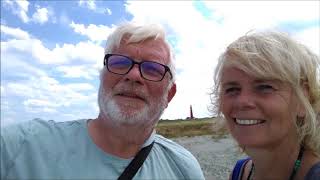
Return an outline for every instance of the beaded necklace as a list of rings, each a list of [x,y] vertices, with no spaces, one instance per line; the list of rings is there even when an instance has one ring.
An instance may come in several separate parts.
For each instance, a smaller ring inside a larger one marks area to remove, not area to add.
[[[301,160],[303,156],[304,151],[304,147],[302,146],[301,145],[299,152],[299,154],[296,160],[292,171],[290,176],[289,180],[293,180],[297,172],[301,165]],[[254,169],[254,165],[253,162],[247,179],[248,180],[252,180],[253,178]]]

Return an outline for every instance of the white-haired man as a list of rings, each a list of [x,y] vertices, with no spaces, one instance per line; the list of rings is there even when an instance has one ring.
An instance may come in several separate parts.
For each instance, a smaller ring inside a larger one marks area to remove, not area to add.
[[[176,93],[176,85],[174,81],[174,69],[172,61],[173,56],[163,30],[159,25],[149,25],[139,26],[131,23],[127,23],[118,27],[108,38],[104,59],[104,67],[101,71],[100,78],[100,86],[98,96],[98,101],[100,112],[96,119],[88,120],[80,120],[60,123],[39,121],[34,121],[4,129],[1,138],[1,179],[133,179],[204,179],[199,163],[187,150],[175,143],[155,133],[154,129],[162,113]]]

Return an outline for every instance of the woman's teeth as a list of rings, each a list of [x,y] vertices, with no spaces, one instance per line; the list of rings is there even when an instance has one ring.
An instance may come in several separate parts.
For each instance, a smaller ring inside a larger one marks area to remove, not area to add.
[[[247,120],[239,119],[235,119],[236,123],[240,125],[254,125],[259,124],[265,122],[262,120]]]

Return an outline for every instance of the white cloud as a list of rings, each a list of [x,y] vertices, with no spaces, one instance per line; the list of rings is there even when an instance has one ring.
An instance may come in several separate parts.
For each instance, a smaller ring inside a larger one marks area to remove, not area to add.
[[[56,109],[52,108],[44,107],[40,106],[26,105],[24,107],[26,112],[31,113],[37,114],[42,113],[47,113],[47,115],[49,115],[48,113],[57,113],[58,111]]]
[[[1,45],[4,49],[4,51],[16,51],[21,53],[25,53],[25,54],[33,57],[38,61],[43,64],[55,64],[64,63],[69,61],[68,56],[67,58],[59,46],[57,47],[51,51],[51,50],[45,47],[41,41],[37,39],[34,39],[20,40],[13,39],[6,42],[1,42]]]
[[[23,83],[11,83],[6,84],[6,89],[8,90],[7,97],[20,97],[25,99],[23,104],[28,110],[33,109],[46,108],[50,109],[65,108],[69,107],[84,104],[88,104],[91,100],[95,96],[91,94],[87,95],[82,91],[89,92],[87,91],[97,93],[93,85],[86,83],[80,83],[62,84],[55,79],[47,76],[43,76],[41,77],[31,77],[30,80],[26,81]]]
[[[2,114],[3,114],[5,113],[1,113],[2,118],[1,116],[1,122],[0,120],[1,124],[1,127],[3,127],[14,124],[19,123],[17,122],[20,122],[15,119],[11,117],[6,117],[2,116]]]
[[[94,63],[100,61],[102,62],[103,56],[103,48],[91,42],[80,42],[74,45],[72,44],[65,44],[61,47],[57,45],[51,52],[55,55],[62,55],[66,62],[68,58],[70,60],[75,60],[77,61],[82,60],[83,62],[87,62]]]
[[[19,8],[19,14],[18,14],[20,18],[21,18],[23,22],[27,22],[29,21],[29,17],[27,15],[29,3],[27,0],[17,0],[16,2]]]
[[[7,21],[5,19],[1,18],[0,19],[0,24],[2,25],[6,25],[7,23]]]
[[[7,7],[9,7],[13,6],[14,1],[10,0],[4,0],[2,1],[4,6]]]
[[[135,21],[142,22],[159,22],[170,28],[170,30],[174,32],[174,34],[169,35],[174,37],[177,43],[174,49],[177,50],[176,59],[176,65],[178,73],[177,76],[177,93],[161,118],[168,119],[184,118],[189,116],[189,106],[192,105],[195,118],[196,117],[205,117],[210,115],[207,109],[209,102],[208,94],[209,90],[212,85],[212,73],[215,60],[223,46],[226,42],[223,41],[228,37],[222,36],[213,37],[216,34],[224,34],[219,26],[217,22],[205,19],[193,6],[193,2],[189,1],[180,2],[176,1],[168,3],[159,1],[150,3],[145,1],[128,2],[127,10],[133,14]],[[180,13],[176,13],[178,8]],[[163,13],[164,9],[166,13]]]
[[[53,24],[56,21],[54,16],[52,15],[54,14],[53,11],[48,9],[49,8],[40,7],[39,5],[35,5],[35,11],[32,16],[31,19],[28,15],[29,6],[29,2],[26,0],[5,0],[4,2],[4,6],[8,8],[12,11],[12,13],[16,15],[25,23],[33,22],[36,23],[43,24],[49,21],[49,16],[52,16]]]
[[[28,12],[29,2],[26,0],[13,0],[15,1],[9,0],[5,0],[4,3],[5,5],[11,9],[13,14],[17,15],[24,23],[28,23],[30,19],[29,18],[27,14]]]
[[[259,29],[276,27],[283,22],[288,22],[319,20],[319,2],[312,1],[298,2],[286,2],[272,1],[268,2],[208,1],[203,2],[207,7],[208,14],[201,12],[194,7],[195,1],[129,1],[126,6],[126,10],[131,13],[136,21],[149,22],[159,22],[165,25],[169,33],[169,38],[175,42],[174,48],[176,53],[177,79],[177,94],[162,117],[167,119],[184,118],[189,116],[189,106],[193,105],[194,117],[202,117],[211,116],[207,109],[210,104],[208,94],[213,83],[212,77],[217,58],[226,46],[228,44],[249,30],[255,28]],[[15,104],[7,98],[13,97],[21,99],[26,112],[51,114],[54,119],[89,117],[98,112],[98,107],[96,101],[97,91],[92,84],[84,83],[61,83],[62,79],[56,79],[31,64],[35,61],[42,66],[52,66],[50,73],[61,72],[64,78],[83,78],[91,80],[98,77],[98,69],[102,67],[103,49],[99,44],[114,30],[113,26],[77,24],[70,20],[66,14],[61,14],[60,21],[73,28],[74,32],[87,37],[90,41],[73,44],[58,44],[52,48],[47,47],[41,40],[33,38],[29,33],[17,28],[1,25],[1,33],[8,35],[11,39],[1,43],[1,76],[14,75],[6,72],[12,72],[19,77],[25,77],[22,82],[6,82],[1,84],[1,91],[10,103],[4,104],[11,109],[16,109]],[[319,51],[319,28],[310,27],[293,35],[315,51]],[[26,22],[31,20],[27,17],[28,3],[19,6],[17,1],[5,1],[7,7],[15,7],[16,12],[24,12]],[[49,12],[35,13],[31,21],[46,22],[50,19],[50,9],[37,7],[38,10],[45,9]],[[87,7],[95,12],[100,12],[94,1],[79,1],[79,5]],[[108,8],[103,10],[104,14],[112,15],[112,11]],[[11,117],[8,112],[4,121],[10,122]],[[86,64],[81,66],[73,64],[77,62]],[[18,15],[23,19],[24,15]],[[61,66],[53,66],[57,64]]]
[[[90,84],[86,83],[71,83],[73,84],[69,84],[65,85],[65,87],[70,89],[74,91],[84,91],[95,90],[94,86]]]
[[[67,14],[65,13],[61,13],[59,17],[59,20],[60,24],[67,26],[69,25],[71,21]]]
[[[1,97],[0,95],[1,101],[2,101],[0,105],[1,105],[1,112],[2,110],[2,113],[5,108],[7,111],[8,107],[7,109],[8,106],[8,102],[4,100],[5,94],[6,92],[4,87],[3,86],[3,85],[0,86],[1,88]]]
[[[28,11],[29,2],[26,0],[17,0],[14,2],[16,2],[20,9],[26,12]]]
[[[43,106],[52,107],[58,107],[59,105],[50,101],[43,100],[37,99],[29,99],[25,101],[22,103],[26,106],[36,106],[45,107]]]
[[[91,10],[95,10],[96,9],[96,5],[94,0],[81,0],[78,2],[79,6],[81,6],[86,7]]]
[[[95,13],[105,14],[110,15],[112,14],[112,12],[109,8],[101,7],[100,5],[98,6],[96,5],[96,1],[94,0],[79,0],[78,3],[79,6],[82,7],[86,8],[90,10]]]
[[[57,110],[52,108],[41,108],[41,110],[37,112],[53,113],[57,113]]]
[[[91,102],[96,102],[96,91],[93,85],[86,83],[61,83],[56,79],[49,76],[46,72],[53,73],[57,70],[53,66],[52,71],[39,70],[35,64],[67,64],[79,61],[86,64],[81,66],[80,70],[88,73],[88,78],[92,78],[92,76],[98,76],[98,61],[102,67],[103,52],[103,48],[91,42],[81,42],[77,44],[64,44],[61,46],[57,45],[55,48],[49,49],[39,40],[31,37],[28,33],[21,30],[5,26],[1,26],[1,33],[20,39],[11,39],[1,42],[1,75],[3,79],[1,83],[1,91],[6,93],[1,95],[1,99],[5,98],[7,102],[11,102],[10,104],[2,105],[1,108],[7,107],[6,113],[1,113],[1,125],[13,123],[12,119],[17,118],[16,112],[25,113],[26,119],[31,119],[35,116],[47,118],[66,120],[67,116],[64,116],[63,111],[68,111],[68,113],[73,113],[80,118],[80,113],[84,117],[91,117],[97,113],[97,106],[93,106]],[[61,68],[67,73],[71,73],[67,65],[65,69]],[[12,81],[6,78],[16,79],[18,80]],[[18,98],[20,102],[15,102]]]
[[[305,45],[309,48],[315,53],[318,55],[320,55],[320,27],[311,27],[313,28],[308,28],[298,33],[293,35],[298,41]]]
[[[16,39],[30,39],[30,36],[28,32],[24,31],[19,28],[14,28],[3,25],[1,25],[1,32],[7,35],[9,35]]]
[[[112,15],[112,11],[108,8],[106,8],[106,12],[108,15]]]
[[[209,92],[213,84],[213,73],[219,54],[223,52],[227,45],[250,30],[255,29],[267,29],[276,28],[282,23],[289,22],[319,20],[319,2],[311,1],[267,1],[202,1],[205,8],[198,10],[195,7],[195,2],[189,1],[129,1],[126,5],[126,10],[133,15],[133,19],[138,22],[158,22],[163,24],[167,29],[169,33],[169,38],[174,39],[175,43],[174,49],[176,53],[177,81],[177,94],[169,105],[162,118],[167,119],[184,118],[189,116],[189,106],[193,105],[193,112],[196,117],[205,117],[210,115],[207,109],[210,104]],[[305,40],[309,39],[309,44],[313,44],[319,40],[311,39],[320,36],[318,35],[314,36],[306,32],[308,35],[301,35]],[[317,44],[313,49],[317,48]]]
[[[7,111],[9,111],[9,102],[6,100],[0,99],[2,100],[1,105],[1,110],[2,112]]]
[[[81,24],[77,24],[72,21],[73,22],[69,25],[72,27],[75,32],[88,37],[90,40],[95,41],[102,42],[100,41],[105,41],[110,33],[114,30],[114,27],[110,27],[102,25],[98,25],[91,24],[86,27],[85,25]]]
[[[66,114],[73,114],[72,119],[78,119],[84,117],[90,117],[98,115],[97,109],[96,101],[97,90],[91,84],[83,83],[75,83],[63,84],[51,77],[45,76],[34,76],[30,75],[30,79],[21,83],[13,82],[6,83],[1,85],[7,92],[4,97],[0,98],[3,100],[3,98],[8,102],[12,103],[1,103],[1,109],[7,108],[5,112],[1,114],[1,125],[6,125],[25,120],[33,119],[35,116],[46,119],[54,119],[57,121],[71,120],[71,117]],[[24,114],[24,120],[17,119],[16,113],[18,112]],[[13,100],[18,99],[20,100],[17,102]]]
[[[22,97],[26,97],[33,96],[33,94],[35,94],[34,90],[30,87],[23,84],[13,83],[9,83],[6,85],[6,89],[8,89],[8,96],[12,94],[15,95]]]
[[[292,21],[290,20],[299,21],[317,19],[319,18],[319,14],[318,14],[320,2],[318,1],[254,1],[204,1],[204,2],[208,9],[212,10],[211,12],[217,17],[223,18],[225,22],[238,22],[243,24],[241,25],[250,24],[258,24],[254,26],[268,27],[283,21]]]
[[[20,56],[16,55],[16,52],[8,52],[4,49],[6,48],[1,48],[1,61],[2,59],[1,66],[1,74],[3,79],[2,83],[3,82],[5,81],[7,76],[10,76],[19,77],[19,79],[28,79],[33,76],[47,76],[46,72],[42,69],[37,68],[32,65],[29,64],[29,57],[27,56]],[[14,72],[16,73],[11,73]]]
[[[83,78],[91,80],[94,78],[97,78],[94,76],[98,76],[98,69],[93,67],[93,68],[87,66],[89,65],[84,66],[84,65],[82,66],[60,66],[56,68],[56,70],[63,73],[63,77],[72,78]],[[102,64],[102,59],[101,62]]]
[[[32,18],[34,22],[41,24],[43,24],[48,21],[49,17],[49,12],[47,8],[42,8],[38,6],[36,6],[36,11],[33,15]]]
[[[19,40],[13,39],[6,42],[1,42],[1,52],[17,51],[21,53],[26,53],[26,55],[31,55],[34,59],[43,64],[60,64],[69,63],[73,61],[78,61],[94,63],[101,61],[102,63],[103,55],[103,48],[98,45],[94,44],[91,42],[80,42],[74,45],[72,44],[64,44],[61,46],[57,44],[56,47],[51,50],[45,47],[41,41],[37,39],[31,39]]]
[[[59,112],[65,109],[79,106],[83,108],[87,111],[92,111],[88,114],[95,114],[96,108],[91,106],[91,103],[96,101],[96,97],[95,95],[97,91],[93,85],[86,83],[61,83],[57,80],[47,75],[46,72],[39,69],[29,64],[31,62],[18,56],[14,56],[15,52],[8,53],[4,56],[6,60],[2,62],[1,67],[2,68],[1,73],[3,80],[1,83],[1,99],[12,103],[6,106],[8,110],[2,117],[7,120],[10,116],[15,117],[15,115],[10,115],[9,110],[14,110],[18,112],[21,102],[14,102],[18,99],[23,102],[24,110],[27,112],[38,113],[45,113],[43,112],[52,113]],[[8,81],[6,76],[12,76],[10,77],[18,80],[14,81]],[[7,72],[17,72],[13,74]],[[1,106],[2,110],[5,106]],[[73,108],[69,111],[73,111]],[[4,60],[3,56],[1,59]]]

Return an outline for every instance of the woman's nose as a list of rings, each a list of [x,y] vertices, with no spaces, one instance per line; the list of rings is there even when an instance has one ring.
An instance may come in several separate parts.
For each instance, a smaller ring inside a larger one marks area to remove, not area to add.
[[[236,98],[235,104],[234,105],[240,110],[248,110],[254,108],[255,108],[255,96],[251,91],[247,90],[242,90],[238,95]]]

